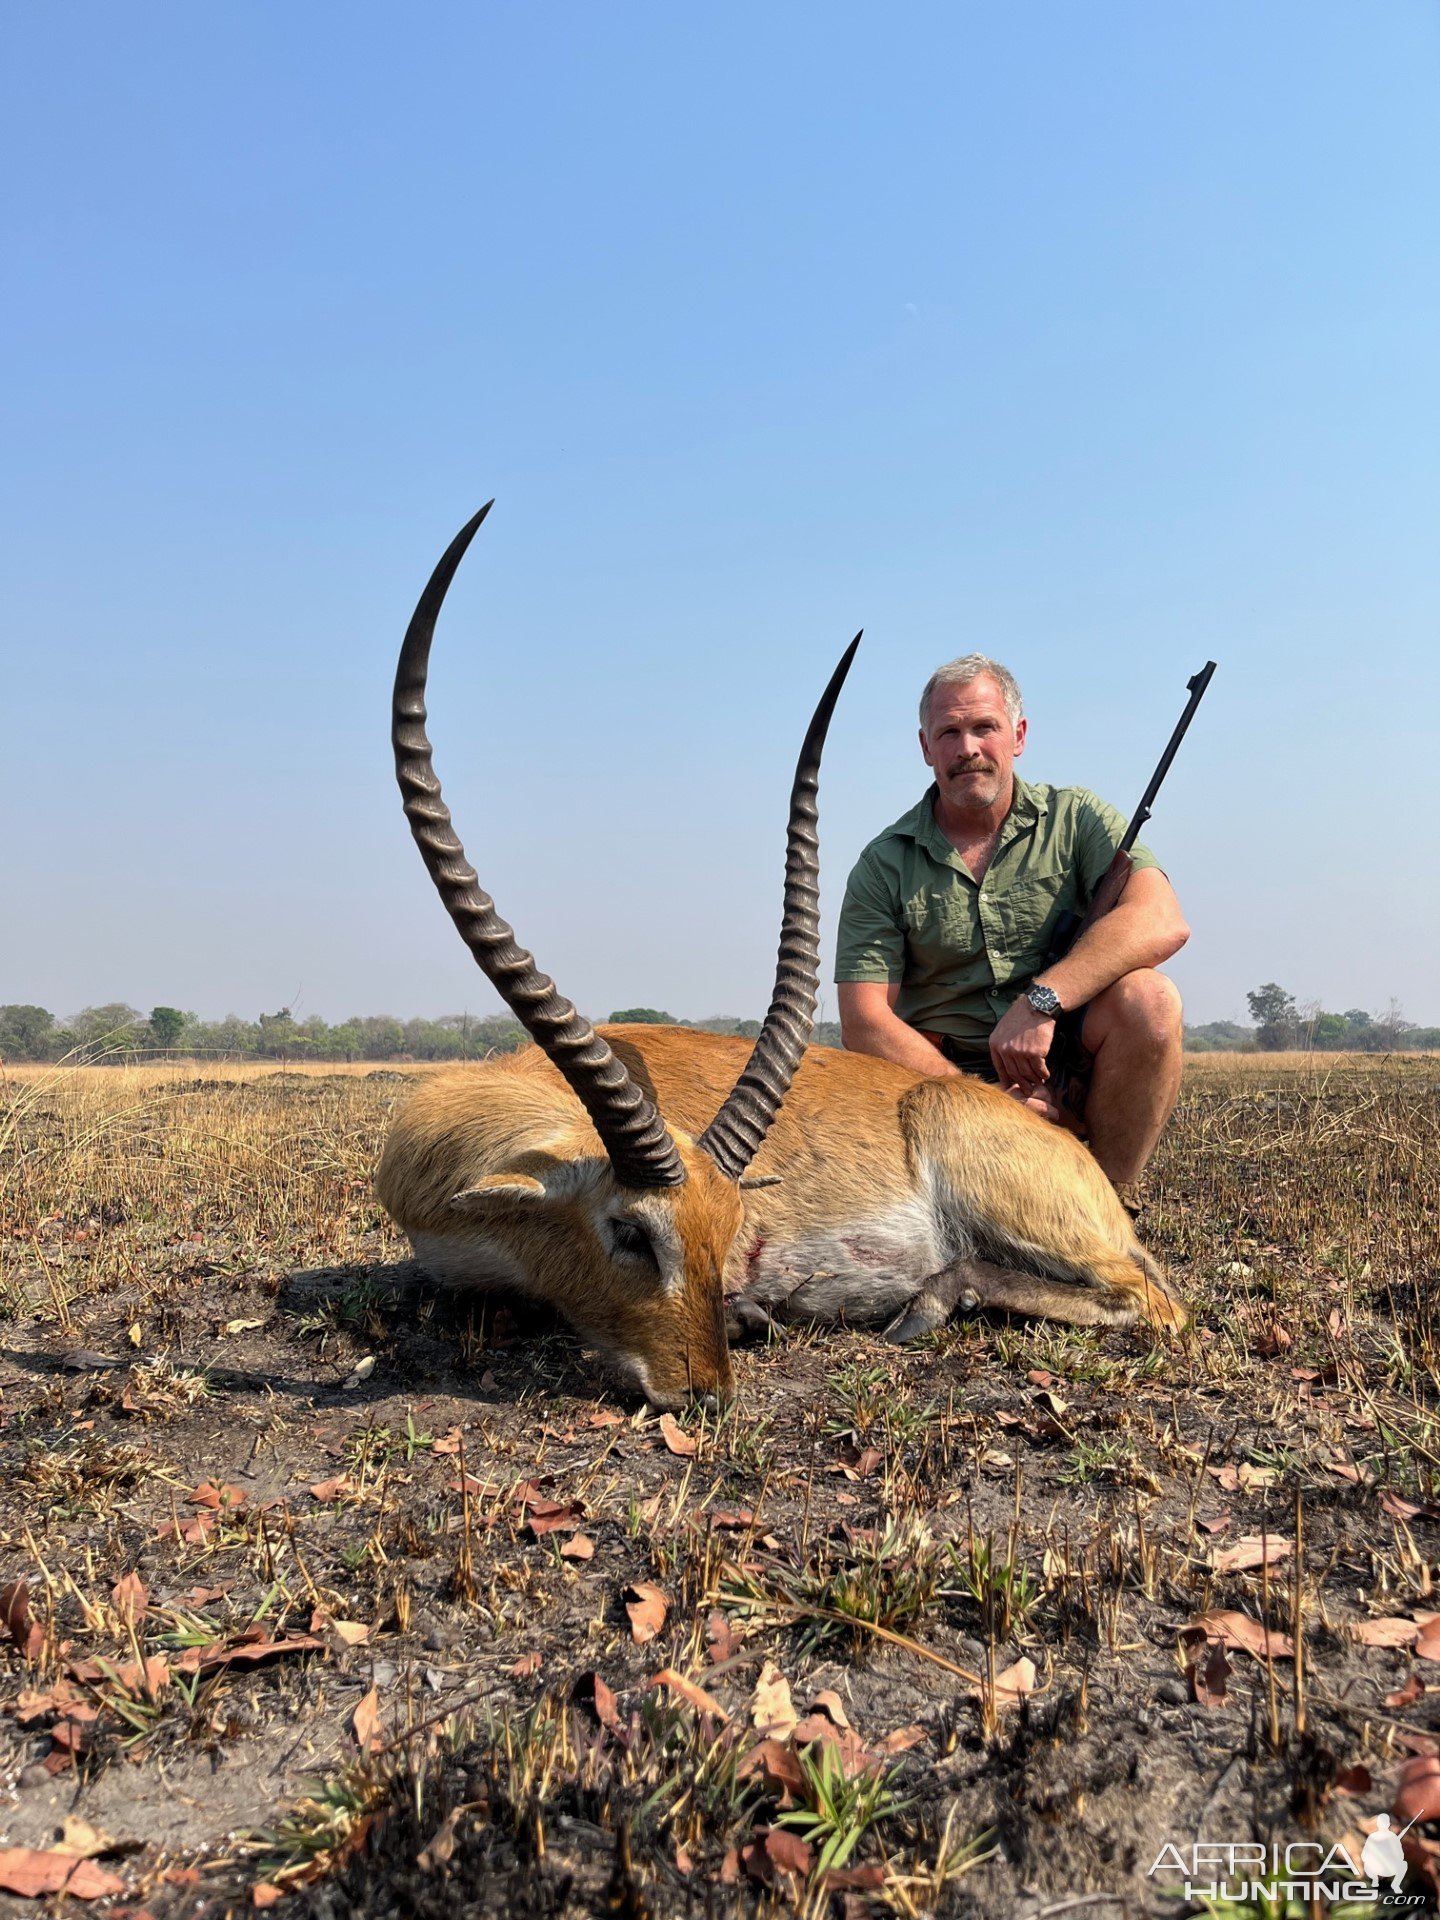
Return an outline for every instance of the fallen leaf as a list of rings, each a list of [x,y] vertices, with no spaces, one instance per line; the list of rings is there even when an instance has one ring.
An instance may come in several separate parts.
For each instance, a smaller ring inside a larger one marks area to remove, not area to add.
[[[670,1666],[660,1670],[647,1681],[647,1688],[662,1687],[684,1699],[702,1713],[711,1715],[726,1723],[729,1718],[728,1713],[709,1693]]]
[[[1208,1534],[1217,1534],[1224,1531],[1231,1523],[1232,1515],[1228,1509],[1217,1516],[1209,1518],[1197,1518],[1196,1525],[1202,1531]]]
[[[717,1529],[742,1530],[754,1525],[754,1514],[750,1509],[712,1509],[708,1516],[711,1526]]]
[[[377,1362],[373,1355],[368,1355],[361,1358],[343,1384],[343,1391],[353,1391],[373,1374]]]
[[[879,1744],[879,1751],[885,1754],[891,1754],[909,1750],[921,1744],[929,1738],[929,1728],[915,1722],[895,1730],[883,1738]]]
[[[840,1697],[832,1689],[823,1689],[816,1693],[807,1710],[810,1713],[823,1712],[838,1728],[849,1729],[851,1725]]]
[[[310,1485],[308,1490],[313,1497],[322,1503],[329,1504],[355,1495],[357,1491],[356,1482],[348,1475],[342,1475]]]
[[[1421,1633],[1420,1624],[1414,1620],[1396,1617],[1383,1617],[1355,1623],[1351,1628],[1351,1636],[1360,1644],[1379,1647],[1395,1648],[1411,1645]]]
[[[1368,1768],[1357,1762],[1336,1774],[1333,1784],[1335,1792],[1351,1796],[1360,1796],[1369,1794],[1373,1789],[1373,1778]]]
[[[579,1676],[574,1687],[574,1697],[579,1701],[592,1707],[600,1724],[613,1734],[623,1738],[626,1729],[619,1715],[617,1700],[613,1691],[598,1673],[591,1672]]]
[[[1395,1799],[1391,1808],[1392,1818],[1401,1825],[1414,1821],[1429,1821],[1440,1817],[1440,1757],[1425,1753],[1405,1763],[1400,1772]]]
[[[802,1879],[808,1876],[813,1858],[812,1846],[797,1835],[782,1827],[772,1827],[766,1835],[764,1844],[766,1856],[778,1872],[791,1873]]]
[[[886,1869],[877,1863],[860,1866],[825,1870],[819,1877],[825,1893],[874,1891],[884,1887],[887,1878]],[[866,1916],[874,1911],[872,1903],[859,1901],[853,1910]],[[847,1901],[844,1920],[850,1920],[851,1906]]]
[[[561,1557],[577,1561],[589,1561],[593,1556],[595,1549],[593,1540],[583,1532],[575,1532],[560,1548]]]
[[[1273,1630],[1268,1631],[1258,1622],[1239,1611],[1212,1610],[1201,1614],[1181,1629],[1181,1638],[1197,1659],[1201,1641],[1247,1652],[1263,1661],[1268,1653],[1270,1658],[1293,1658],[1294,1648],[1290,1638]]]
[[[308,1651],[324,1651],[324,1642],[312,1635],[293,1635],[277,1640],[267,1639],[261,1629],[259,1637],[244,1637],[225,1645],[217,1643],[186,1648],[175,1663],[178,1671],[208,1673],[222,1667],[259,1665],[272,1659]]]
[[[31,1662],[38,1658],[44,1644],[44,1631],[33,1618],[30,1610],[28,1584],[21,1578],[0,1588],[0,1621],[24,1659]]]
[[[0,1848],[0,1889],[30,1898],[62,1891],[80,1900],[94,1900],[123,1891],[124,1884],[119,1878],[89,1861],[56,1851],[21,1848]]]
[[[527,1503],[524,1524],[533,1537],[539,1538],[556,1531],[574,1532],[585,1516],[584,1504],[578,1501],[560,1503],[545,1499],[535,1499]]]
[[[372,1686],[355,1708],[351,1721],[352,1730],[361,1754],[368,1754],[379,1750],[383,1745],[378,1687]]]
[[[423,1872],[430,1873],[446,1866],[453,1855],[458,1841],[458,1824],[465,1815],[485,1806],[484,1800],[462,1802],[450,1810],[416,1858],[416,1865]]]
[[[1430,1661],[1440,1661],[1440,1621],[1432,1620],[1424,1625],[1414,1643],[1413,1651],[1418,1658]]]
[[[670,1453],[682,1457],[693,1457],[698,1449],[697,1441],[685,1433],[673,1416],[669,1412],[661,1414],[658,1425],[665,1445]]]
[[[233,1587],[233,1582],[227,1582],[220,1585],[209,1587],[198,1586],[191,1589],[187,1597],[192,1608],[201,1608],[224,1596]]]
[[[117,1850],[118,1843],[111,1835],[95,1828],[82,1818],[72,1814],[63,1819],[60,1838],[56,1841],[53,1851],[77,1859],[86,1859]]]
[[[276,1904],[285,1897],[285,1890],[271,1883],[261,1881],[253,1884],[250,1892],[251,1904],[258,1909],[264,1909]]]
[[[709,1658],[713,1664],[720,1665],[735,1657],[743,1643],[741,1637],[727,1616],[717,1610],[709,1614],[706,1626],[706,1639]]]
[[[542,1664],[542,1656],[540,1652],[533,1650],[522,1655],[508,1670],[512,1677],[527,1678],[538,1672]]]
[[[347,1647],[362,1645],[368,1641],[371,1629],[367,1624],[349,1621],[331,1621],[329,1630]]]
[[[1383,1701],[1386,1706],[1399,1708],[1411,1705],[1423,1698],[1426,1690],[1418,1674],[1412,1670],[1401,1688],[1385,1696]]]
[[[789,1744],[768,1738],[761,1741],[744,1756],[737,1769],[737,1779],[744,1780],[758,1774],[767,1792],[777,1798],[781,1810],[788,1809],[804,1797],[806,1777],[798,1756]]]
[[[1212,1557],[1212,1568],[1218,1574],[1222,1574],[1259,1568],[1264,1564],[1274,1565],[1294,1552],[1294,1541],[1274,1534],[1262,1537],[1258,1535],[1246,1536],[1231,1546],[1220,1551]]]
[[[457,1425],[431,1442],[430,1450],[433,1454],[445,1456],[459,1454],[462,1444],[462,1429]],[[448,1818],[454,1818],[453,1812]]]
[[[625,1416],[612,1410],[606,1409],[601,1409],[589,1415],[587,1423],[591,1428],[605,1428],[627,1424]]]
[[[234,1335],[261,1328],[267,1323],[262,1319],[235,1319],[224,1324],[224,1332],[228,1335]]]
[[[201,1483],[186,1497],[189,1504],[215,1511],[222,1508],[237,1507],[244,1504],[247,1498],[246,1490],[227,1482],[217,1486],[209,1480]]]
[[[668,1610],[668,1601],[660,1589],[650,1582],[636,1582],[624,1588],[622,1596],[631,1627],[632,1639],[637,1644],[644,1644],[656,1637],[663,1627]]]
[[[111,1600],[120,1618],[131,1625],[137,1624],[144,1616],[148,1607],[148,1592],[137,1572],[132,1571],[122,1576],[111,1589]]]
[[[1020,1701],[1034,1691],[1037,1673],[1034,1663],[1027,1657],[1023,1656],[1011,1666],[996,1676],[994,1690],[994,1703],[997,1709],[1002,1710],[1018,1707]]]
[[[785,1741],[795,1731],[799,1717],[794,1707],[788,1681],[773,1661],[766,1659],[755,1688],[751,1711],[753,1723],[762,1737]]]
[[[1218,1708],[1225,1704],[1227,1696],[1227,1682],[1233,1670],[1226,1653],[1225,1644],[1218,1640],[1210,1643],[1205,1658],[1191,1663],[1186,1669],[1196,1702],[1206,1708]]]

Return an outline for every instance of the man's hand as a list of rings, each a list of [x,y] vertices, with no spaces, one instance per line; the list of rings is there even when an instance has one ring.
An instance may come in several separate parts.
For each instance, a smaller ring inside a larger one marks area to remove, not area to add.
[[[1054,1037],[1055,1021],[1038,1013],[1022,995],[1010,1007],[991,1033],[989,1050],[1003,1089],[1027,1100],[1041,1089],[1049,1077],[1046,1061]]]

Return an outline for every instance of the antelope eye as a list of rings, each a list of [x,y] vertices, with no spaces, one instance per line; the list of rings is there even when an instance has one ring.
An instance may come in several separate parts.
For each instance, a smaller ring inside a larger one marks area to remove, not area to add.
[[[612,1251],[643,1260],[658,1270],[658,1262],[650,1239],[644,1228],[634,1221],[625,1219],[612,1219],[610,1223]]]

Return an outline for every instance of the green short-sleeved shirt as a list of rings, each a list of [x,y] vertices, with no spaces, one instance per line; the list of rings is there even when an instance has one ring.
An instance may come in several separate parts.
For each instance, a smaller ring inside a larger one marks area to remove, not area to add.
[[[836,981],[900,983],[896,1014],[917,1029],[949,1036],[982,1058],[996,1022],[1042,968],[1056,924],[1064,913],[1083,911],[1122,841],[1126,823],[1116,811],[1087,790],[1028,784],[1016,778],[1014,799],[990,864],[979,884],[934,821],[934,784],[919,804],[867,845],[850,875],[839,924]],[[1135,869],[1158,867],[1154,856],[1138,842],[1131,850]]]

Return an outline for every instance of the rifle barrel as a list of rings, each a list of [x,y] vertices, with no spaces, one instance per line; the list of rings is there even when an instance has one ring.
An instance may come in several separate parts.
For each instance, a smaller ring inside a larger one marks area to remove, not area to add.
[[[1138,806],[1117,852],[1128,854],[1145,823],[1151,815],[1152,805],[1217,666],[1214,661],[1208,661],[1202,669],[1187,682],[1189,700]]]

